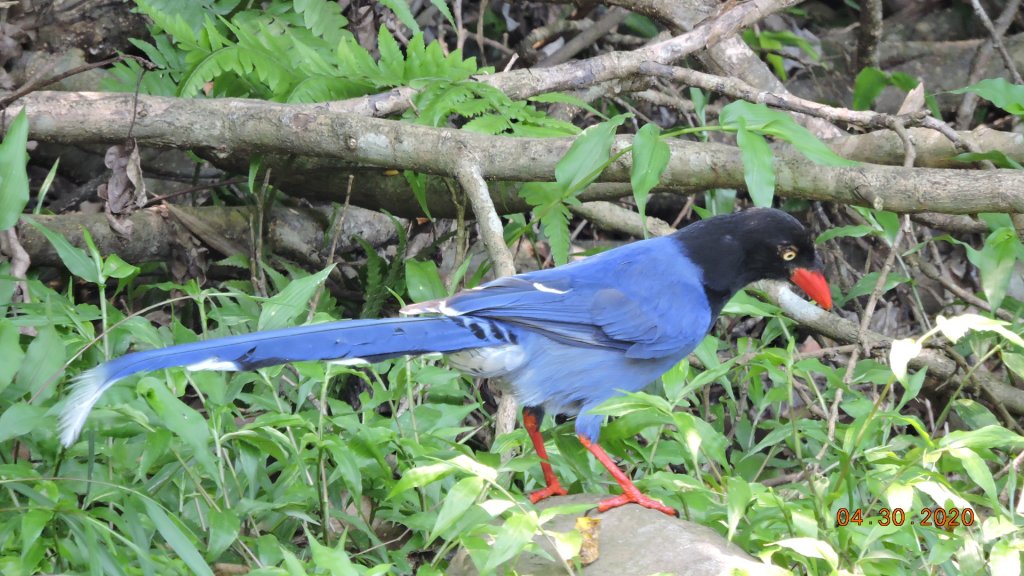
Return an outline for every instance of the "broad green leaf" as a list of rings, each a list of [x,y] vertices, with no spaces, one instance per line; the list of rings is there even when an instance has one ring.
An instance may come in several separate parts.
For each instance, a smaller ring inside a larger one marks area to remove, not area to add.
[[[1020,163],[1006,155],[1003,151],[992,150],[991,151],[971,153],[963,153],[953,157],[953,160],[961,162],[970,163],[978,162],[984,160],[991,161],[997,168],[1012,169],[1024,169]]]
[[[597,178],[610,157],[610,148],[614,141],[615,131],[630,115],[620,114],[604,122],[587,128],[575,139],[569,150],[556,166],[555,172],[556,180],[562,187],[566,194],[575,194]]]
[[[1019,538],[1007,538],[995,542],[992,546],[989,556],[988,568],[990,574],[1002,576],[1020,576],[1022,566],[1021,555],[1024,550],[1024,542]]]
[[[968,475],[975,484],[983,490],[990,499],[993,504],[998,503],[998,494],[993,477],[987,465],[981,457],[974,451],[969,448],[963,447],[949,449],[948,453],[953,457],[960,461]]]
[[[489,573],[501,566],[521,552],[532,539],[538,528],[538,519],[535,512],[513,514],[499,529],[486,564],[482,572]]]
[[[971,92],[993,103],[1007,112],[1017,116],[1024,116],[1024,85],[1013,84],[1002,78],[989,78],[967,87],[951,91],[951,93],[960,94]]]
[[[15,375],[20,368],[25,354],[20,345],[20,337],[18,327],[7,319],[0,318],[0,358],[4,358],[0,365],[0,392],[7,388],[12,382]]]
[[[826,230],[820,234],[816,240],[816,244],[822,244],[834,238],[849,237],[856,238],[865,236],[874,233],[874,229],[866,225],[851,225],[845,226],[834,227]]]
[[[99,284],[99,275],[97,266],[84,250],[74,246],[60,234],[50,230],[30,218],[26,218],[27,222],[41,232],[53,246],[67,269],[74,275],[93,284]]]
[[[428,539],[430,541],[445,533],[453,524],[461,518],[464,514],[476,501],[482,493],[486,485],[483,479],[477,476],[469,476],[458,481],[445,495],[442,505]]]
[[[737,527],[745,515],[747,507],[752,498],[752,494],[749,484],[743,479],[737,476],[730,476],[727,480],[727,513],[728,523],[727,538],[731,541],[735,533]]]
[[[826,542],[812,538],[803,537],[780,540],[773,543],[775,545],[790,549],[808,558],[817,558],[825,560],[833,570],[838,566],[838,556],[834,549]]]
[[[661,130],[656,124],[648,123],[639,130],[633,140],[633,145],[631,175],[631,182],[638,211],[641,215],[645,237],[647,236],[646,219],[646,206],[650,190],[659,183],[660,179],[666,168],[670,157],[670,151],[668,145],[660,138]]]
[[[871,294],[877,284],[880,272],[870,272],[862,277],[842,298],[838,300],[838,304],[841,305],[855,298]],[[910,278],[899,274],[891,273],[887,276],[881,294],[884,294],[899,285],[910,281]]]
[[[15,380],[17,389],[22,393],[29,392],[35,395],[37,401],[46,400],[53,395],[58,377],[63,372],[64,364],[67,359],[64,341],[52,326],[43,326],[38,329],[38,334],[29,345]]]
[[[388,496],[389,499],[415,488],[424,486],[432,483],[451,474],[454,470],[450,463],[444,462],[417,467],[410,470],[406,470],[390,492]]]
[[[872,67],[865,67],[856,77],[854,86],[853,105],[853,110],[869,110],[877,98],[891,83],[889,75],[879,69]]]
[[[218,469],[213,460],[210,443],[210,434],[208,424],[201,414],[181,401],[172,394],[162,380],[146,376],[139,384],[140,391],[144,393],[150,405],[161,419],[166,427],[185,442],[192,451],[192,455],[203,467],[204,471],[212,477],[218,477]]]
[[[993,232],[988,236],[982,249],[978,250],[968,247],[967,251],[968,259],[978,268],[981,275],[982,287],[987,299],[994,309],[1001,305],[1006,293],[1016,260],[1016,253],[1020,242],[1011,228],[1001,228]]]
[[[795,122],[789,114],[771,109],[762,104],[753,104],[743,101],[734,101],[723,108],[718,119],[723,127],[735,130],[739,128],[741,117],[748,131],[774,137],[787,142],[811,160],[820,164],[832,166],[855,166],[860,163],[840,157],[807,130]]]
[[[422,302],[442,298],[448,295],[434,261],[428,260],[424,261],[412,259],[407,259],[405,263],[406,284],[409,295],[413,302]]]
[[[9,229],[16,224],[29,199],[29,186],[26,168],[28,157],[27,149],[28,121],[24,107],[12,121],[0,146],[0,231]]]
[[[312,553],[313,563],[317,568],[326,570],[332,576],[359,576],[359,572],[352,563],[348,554],[342,545],[332,548],[322,545],[314,538],[310,537],[308,540]]]
[[[104,259],[102,268],[104,277],[121,279],[129,277],[139,272],[139,268],[124,261],[121,257],[116,254],[111,254]]]
[[[34,508],[29,510],[21,515],[21,541],[23,557],[25,552],[31,549],[41,535],[42,531],[52,518],[54,514],[52,510]]]
[[[285,288],[265,302],[262,307],[257,329],[262,331],[282,328],[291,324],[297,316],[308,311],[308,307],[316,291],[323,283],[333,268],[333,264],[318,273],[291,281]]]
[[[223,511],[212,509],[209,512],[209,535],[206,556],[212,561],[217,559],[237,538],[241,527],[241,520],[237,512]]]
[[[740,116],[737,131],[737,143],[741,151],[744,171],[744,179],[750,196],[756,207],[770,207],[772,204],[776,179],[772,164],[773,158],[772,152],[763,136],[750,132],[746,129],[744,120]]]
[[[5,442],[10,439],[22,436],[47,423],[44,417],[46,410],[40,406],[21,401],[4,409],[0,417],[0,442]]]
[[[893,341],[889,355],[889,364],[891,369],[898,379],[902,382],[906,379],[908,365],[910,361],[918,356],[922,352],[923,347],[919,342],[914,339],[899,339]]]
[[[201,576],[213,576],[213,572],[207,564],[193,543],[191,538],[185,534],[175,521],[170,518],[162,507],[149,498],[140,498],[147,510],[149,519],[170,547],[174,554],[184,562],[194,574]]]
[[[1009,369],[1020,377],[1024,379],[1024,354],[1013,353],[1007,352],[1003,352],[1001,356],[1004,363],[1007,367]],[[2,385],[3,378],[0,376],[0,385]],[[0,346],[0,353],[2,353],[3,346]]]
[[[976,314],[968,313],[949,318],[939,315],[936,320],[937,326],[946,338],[955,343],[966,334],[968,330],[997,333],[1019,347],[1024,348],[1024,338],[1006,328],[1010,324],[1004,321],[990,318]]]
[[[1017,434],[1001,426],[991,425],[975,430],[958,430],[951,432],[939,440],[939,447],[952,449],[962,447],[974,449],[983,449],[999,447],[1005,449],[1012,449],[1019,450],[1024,444],[1024,437]]]

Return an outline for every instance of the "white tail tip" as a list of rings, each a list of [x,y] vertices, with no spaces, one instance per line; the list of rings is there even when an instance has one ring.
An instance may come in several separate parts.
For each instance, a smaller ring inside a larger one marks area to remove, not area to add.
[[[59,417],[59,429],[61,443],[66,447],[70,447],[77,439],[91,410],[102,394],[114,381],[107,381],[106,372],[102,365],[80,374],[73,382],[70,395]]]

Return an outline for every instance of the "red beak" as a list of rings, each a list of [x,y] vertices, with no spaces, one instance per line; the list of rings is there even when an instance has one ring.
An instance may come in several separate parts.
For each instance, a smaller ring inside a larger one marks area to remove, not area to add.
[[[829,285],[821,271],[804,268],[797,268],[792,274],[790,279],[821,307],[826,310],[830,310],[832,306],[832,299]]]

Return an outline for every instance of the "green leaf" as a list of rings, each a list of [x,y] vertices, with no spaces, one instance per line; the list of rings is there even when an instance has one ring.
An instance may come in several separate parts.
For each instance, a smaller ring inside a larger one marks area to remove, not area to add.
[[[65,345],[57,331],[51,326],[43,326],[38,329],[38,334],[29,345],[16,377],[17,388],[21,393],[29,392],[33,393],[38,401],[48,399],[53,395],[56,381],[63,370],[64,364],[67,359]]]
[[[53,511],[39,508],[33,508],[21,515],[21,543],[23,555],[27,551],[31,549],[41,535],[42,531],[52,518],[54,514]]]
[[[790,549],[808,558],[817,558],[825,560],[834,571],[838,565],[838,556],[834,549],[827,542],[807,537],[799,537],[781,540],[773,543],[775,545]]]
[[[293,280],[282,290],[263,304],[261,311],[257,329],[261,331],[280,328],[290,325],[297,316],[308,311],[308,307],[316,291],[323,283],[333,268],[333,264],[315,274]]]
[[[739,128],[739,122],[742,117],[747,131],[774,137],[786,141],[812,161],[820,164],[832,166],[856,166],[860,163],[840,157],[807,130],[795,122],[789,114],[771,109],[762,104],[754,104],[743,101],[735,101],[722,108],[719,118],[720,124],[725,128],[735,130]]]
[[[821,233],[816,240],[816,244],[822,244],[834,238],[847,237],[857,238],[872,234],[876,231],[872,227],[865,225],[851,225],[847,226],[833,227]]]
[[[325,2],[321,0],[294,0],[293,4],[295,12],[302,14],[305,26],[314,34],[323,38],[333,45],[345,34],[348,21],[341,13],[341,7],[335,2]]]
[[[596,179],[610,158],[610,148],[613,143],[616,130],[630,115],[620,114],[606,121],[587,128],[575,139],[569,150],[556,166],[555,172],[556,180],[567,194],[575,194]]]
[[[499,529],[482,573],[492,572],[520,553],[532,539],[538,527],[538,518],[534,512],[514,514]]]
[[[776,179],[772,163],[773,157],[771,150],[763,136],[746,130],[744,120],[740,116],[737,132],[737,143],[741,151],[744,171],[744,179],[750,196],[755,206],[769,208],[772,204]]]
[[[955,448],[988,449],[997,447],[1009,450],[1019,450],[1024,444],[1024,437],[1017,434],[1001,426],[995,425],[990,425],[974,430],[958,430],[951,432],[939,440],[939,446],[943,448]]]
[[[425,486],[449,475],[455,470],[447,461],[435,464],[420,466],[404,472],[399,480],[392,489],[388,496],[389,499],[399,494],[405,493],[413,488]]]
[[[483,492],[486,485],[482,477],[471,476],[459,480],[451,489],[446,492],[442,505],[427,541],[433,540],[442,534],[461,518],[468,509],[473,505]]]
[[[0,365],[0,392],[6,389],[12,382],[15,375],[19,370],[25,354],[20,345],[20,336],[18,327],[7,319],[0,318],[0,358],[4,358]]]
[[[562,265],[568,262],[570,246],[570,234],[569,225],[571,214],[568,208],[563,204],[557,204],[549,209],[541,218],[541,228],[549,242],[553,259],[556,265]]]
[[[380,54],[379,64],[379,68],[389,84],[396,85],[402,85],[407,79],[405,75],[405,58],[397,42],[385,25],[381,24],[378,33],[378,50]]]
[[[185,442],[191,449],[192,455],[203,467],[205,472],[213,477],[218,477],[218,470],[212,457],[210,443],[211,439],[207,421],[197,411],[182,402],[171,393],[163,382],[151,377],[144,377],[138,388],[145,394],[150,405],[168,429]]]
[[[656,124],[648,123],[639,130],[633,140],[633,145],[631,175],[631,183],[638,211],[642,218],[644,233],[646,238],[647,233],[646,224],[646,206],[649,193],[658,183],[667,166],[670,156],[669,146],[660,138],[661,130]]]
[[[239,533],[241,525],[240,517],[235,512],[210,509],[208,518],[210,526],[206,557],[211,561],[216,560],[235,540]]]
[[[991,161],[997,168],[1012,169],[1024,169],[1022,165],[1015,160],[1006,155],[1003,151],[992,150],[991,151],[971,153],[963,153],[953,157],[953,160],[968,163],[972,163],[986,160]]]
[[[139,268],[124,261],[121,257],[116,254],[111,254],[103,260],[103,276],[107,278],[114,278],[121,279],[129,277],[139,272]]]
[[[406,0],[380,0],[380,3],[388,8],[392,11],[401,23],[417,34],[421,31],[417,22],[411,11],[409,6]]]
[[[29,186],[26,166],[28,161],[27,140],[29,125],[25,110],[23,107],[11,123],[0,147],[0,231],[13,227],[17,222],[29,199]]]
[[[743,479],[737,476],[730,476],[727,481],[728,488],[727,499],[727,509],[728,527],[727,538],[731,541],[735,533],[737,527],[745,514],[747,506],[752,499],[752,493],[749,484]]]
[[[55,249],[67,269],[74,275],[94,284],[99,284],[99,274],[96,265],[84,250],[74,246],[60,234],[52,231],[30,218],[25,219],[29,223],[43,234]]]
[[[853,101],[852,105],[854,110],[869,110],[877,98],[891,83],[889,75],[879,69],[872,67],[866,67],[856,76],[854,87]]]
[[[528,98],[528,101],[542,103],[558,103],[576,107],[586,111],[595,116],[607,121],[607,116],[585,101],[570,94],[559,92],[551,92],[542,94]]]
[[[448,294],[441,279],[435,263],[429,260],[425,261],[410,259],[405,261],[406,284],[409,295],[413,302],[421,302],[443,298]]]
[[[5,442],[10,439],[26,435],[37,427],[48,423],[44,416],[47,410],[39,406],[22,401],[6,408],[0,416],[0,442]]]
[[[948,452],[950,455],[960,461],[964,468],[964,470],[975,484],[983,490],[994,505],[998,502],[998,494],[993,477],[988,467],[982,458],[974,451],[966,447],[959,447],[957,448],[951,448]]]
[[[970,261],[979,269],[981,276],[981,282],[986,298],[993,308],[999,308],[1005,297],[1016,259],[1016,253],[1019,242],[1012,228],[1002,228],[991,233],[986,240],[982,250],[975,250],[968,247],[967,254]]]
[[[321,544],[310,536],[308,540],[312,553],[313,562],[316,568],[322,569],[326,569],[331,576],[359,576],[359,572],[352,563],[350,558],[342,545],[335,548],[330,548]]]
[[[167,514],[162,507],[149,498],[140,498],[147,509],[149,519],[176,555],[191,569],[192,573],[202,576],[213,576],[213,572],[203,559],[192,541]]]
[[[989,78],[964,88],[950,91],[955,94],[962,94],[966,92],[971,92],[991,102],[1008,113],[1018,116],[1024,115],[1024,85],[1013,84],[1002,78]]]
[[[839,301],[839,305],[858,297],[867,295],[872,293],[879,277],[879,272],[871,272],[863,276]],[[904,283],[909,282],[911,278],[897,274],[891,273],[887,276],[881,293],[884,294],[898,285]]]
[[[452,13],[446,2],[443,0],[430,0],[432,5],[439,10],[446,19],[453,29],[457,27],[456,23]]]

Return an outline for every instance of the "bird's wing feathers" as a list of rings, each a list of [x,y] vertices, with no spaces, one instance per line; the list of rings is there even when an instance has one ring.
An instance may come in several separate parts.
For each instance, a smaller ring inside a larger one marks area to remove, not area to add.
[[[710,326],[711,314],[701,283],[699,270],[674,246],[667,242],[657,243],[647,242],[636,244],[565,266],[499,279],[474,290],[467,290],[445,300],[411,306],[405,313],[439,312],[448,315],[461,315],[490,318],[522,326],[557,340],[597,347],[623,350],[627,357],[641,359],[674,355],[697,344]]]

